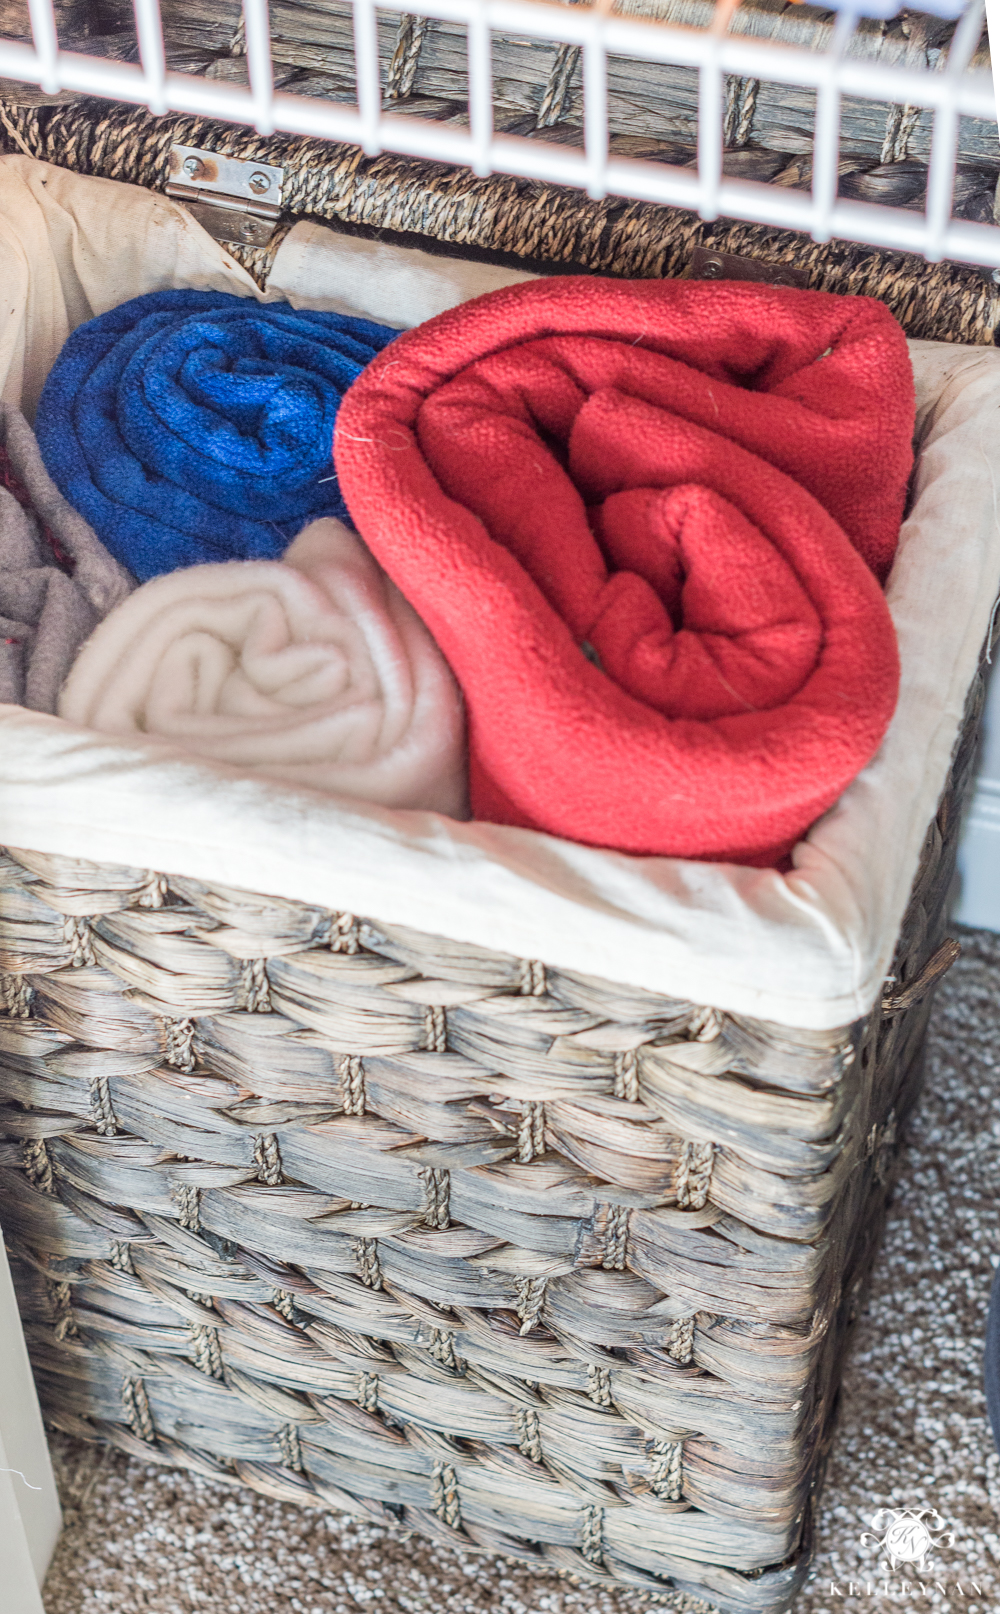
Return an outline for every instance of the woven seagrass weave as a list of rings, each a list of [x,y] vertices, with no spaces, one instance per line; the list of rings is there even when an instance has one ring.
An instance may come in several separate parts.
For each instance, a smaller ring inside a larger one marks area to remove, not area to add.
[[[582,146],[584,105],[581,47],[492,31],[493,123],[499,131]],[[377,41],[384,106],[390,111],[453,124],[468,123],[467,28],[460,22],[383,10],[377,13]],[[933,123],[931,108],[844,96],[841,111],[840,168],[846,194],[908,206],[924,189]],[[698,72],[694,68],[611,54],[608,63],[608,122],[614,150],[682,163],[694,157],[698,118]],[[816,107],[815,89],[732,75],[727,78],[723,126],[729,172],[786,186],[802,183],[788,159],[812,154]],[[354,14],[349,0],[326,0],[322,6],[299,0],[271,0],[268,9],[274,82],[284,93],[355,104]],[[166,61],[175,70],[233,84],[248,84],[247,46],[241,0],[160,0]],[[947,64],[956,24],[910,10],[889,21],[858,20],[847,48],[849,57],[871,63],[941,71]],[[55,0],[56,25],[62,47],[109,59],[139,61],[139,49],[131,0]],[[745,0],[729,21],[729,33],[815,52],[831,50],[836,17],[823,9],[771,0]],[[963,117],[958,134],[957,210],[965,217],[990,218],[999,160],[995,121]],[[617,13],[704,30],[716,20],[715,0],[618,0]],[[47,95],[36,86],[0,80],[5,100],[22,107],[79,101],[79,91]],[[0,0],[0,34],[30,40],[31,28],[28,0]],[[984,26],[972,66],[990,69],[989,40]]]
[[[32,1361],[51,1425],[276,1496],[398,1521],[430,1535],[656,1591],[676,1606],[764,1614],[787,1608],[807,1568],[810,1513],[830,1436],[845,1339],[878,1243],[898,1134],[917,1095],[930,987],[953,955],[942,936],[962,798],[971,774],[983,687],[976,679],[948,786],[927,839],[886,998],[861,1024],[824,1034],[794,1031],[396,927],[182,879],[11,849],[0,867],[0,1191]]]
[[[812,288],[877,297],[888,305],[909,337],[991,345],[1000,315],[1000,294],[988,273],[970,266],[928,263],[914,256],[838,242],[822,246],[799,234],[724,220],[706,224],[690,212],[612,197],[596,203],[571,189],[503,176],[478,179],[462,169],[386,155],[367,159],[358,148],[289,135],[260,136],[253,131],[186,116],[153,117],[144,110],[91,101],[43,108],[5,107],[0,99],[0,152],[20,151],[69,169],[162,190],[167,186],[170,146],[180,144],[286,167],[283,203],[290,223],[306,216],[336,225],[366,228],[531,264],[634,278],[671,278],[684,274],[697,246],[803,269]],[[265,248],[229,247],[230,252],[263,286],[284,232],[281,227]]]

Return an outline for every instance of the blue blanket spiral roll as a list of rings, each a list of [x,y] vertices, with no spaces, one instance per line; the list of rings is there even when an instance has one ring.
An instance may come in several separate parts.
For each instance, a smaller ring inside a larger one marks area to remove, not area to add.
[[[64,497],[89,521],[109,551],[141,581],[190,565],[229,559],[278,559],[303,525],[322,515],[348,518],[332,463],[333,428],[341,398],[358,374],[399,332],[386,326],[330,312],[313,312],[218,292],[171,290],[141,296],[83,324],[68,338],[45,384],[36,417],[36,432],[47,469]]]

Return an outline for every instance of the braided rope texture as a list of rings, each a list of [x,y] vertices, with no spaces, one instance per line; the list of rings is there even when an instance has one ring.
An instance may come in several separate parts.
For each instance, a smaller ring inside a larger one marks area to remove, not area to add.
[[[495,126],[523,135],[552,129],[551,138],[579,143],[583,110],[582,52],[578,46],[495,33],[492,38]],[[468,95],[465,29],[461,23],[389,11],[378,13],[376,28],[385,105],[439,120],[460,116]],[[608,63],[609,127],[613,152],[656,156],[645,147],[665,146],[665,128],[691,151],[698,117],[698,71],[612,55]],[[291,94],[354,99],[353,32],[339,7],[301,7],[278,2],[271,7],[270,27],[276,84]],[[808,89],[734,77],[727,81],[724,126],[727,149],[744,153],[755,178],[773,179],[781,159],[810,152],[814,136],[815,94]],[[162,8],[168,66],[246,84],[246,35],[239,0],[172,0]],[[841,151],[863,172],[914,157],[927,166],[933,118],[930,109],[845,99],[841,112]],[[861,24],[852,36],[852,55],[889,66],[939,70],[947,66],[953,29],[909,11],[891,23]],[[758,0],[746,0],[730,24],[732,32],[822,52],[834,43],[833,18],[804,17]],[[80,102],[77,91],[44,96],[33,86],[8,83],[0,119],[12,149],[33,150],[16,114]],[[958,150],[960,172],[978,184],[997,168],[995,127],[987,120],[962,119]],[[699,28],[711,24],[714,0],[630,0],[627,11]],[[91,44],[103,55],[120,56],[132,19],[130,0],[107,0],[101,9],[103,36]],[[61,37],[93,33],[92,9],[79,0],[59,0]],[[8,0],[5,32],[31,37],[27,0]],[[984,35],[972,65],[989,70],[989,45]]]
[[[963,800],[972,778],[984,685],[976,679],[944,799],[929,833],[892,968],[898,995],[856,1027],[802,1033],[361,918],[351,921],[352,950],[338,950],[336,916],[303,904],[22,850],[0,854],[4,996],[0,1030],[0,1192],[15,1281],[40,1394],[51,1426],[223,1482],[547,1564],[572,1575],[654,1591],[678,1609],[689,1596],[763,1614],[787,1609],[807,1570],[809,1518],[802,1513],[829,1443],[846,1332],[875,1254],[901,1136],[916,1095],[929,1001],[916,988],[941,939]],[[223,944],[233,935],[262,962],[252,974]]]
[[[261,136],[250,130],[188,116],[154,117],[144,110],[79,100],[51,107],[7,106],[0,128],[0,152],[24,149],[59,166],[162,190],[167,183],[169,150],[176,143],[284,166],[286,220],[266,247],[226,249],[263,287],[289,223],[300,216],[342,222],[478,248],[530,262],[630,278],[674,278],[684,274],[697,247],[801,269],[813,289],[877,297],[890,308],[909,337],[991,345],[1000,316],[997,286],[973,266],[928,263],[907,254],[841,242],[820,245],[794,233],[724,220],[706,224],[687,211],[613,197],[594,202],[575,190],[497,175],[482,179],[446,165],[391,156],[365,157],[358,147],[290,135]],[[869,157],[841,160],[845,193],[880,202],[911,203],[924,170],[896,159],[899,152],[915,152],[913,109],[885,108],[886,125]],[[811,161],[800,139],[791,156],[750,145],[761,96],[756,80],[732,80],[727,88],[728,172],[796,188],[811,185]],[[993,125],[989,169],[963,169],[957,181],[956,206],[978,218],[992,218],[996,129]],[[628,136],[621,150],[686,163],[694,151]],[[512,132],[532,134],[538,108],[527,118],[511,122]]]
[[[408,13],[401,16],[392,57],[387,71],[385,89],[387,98],[391,101],[407,99],[412,93],[425,37],[429,26],[429,19]]]

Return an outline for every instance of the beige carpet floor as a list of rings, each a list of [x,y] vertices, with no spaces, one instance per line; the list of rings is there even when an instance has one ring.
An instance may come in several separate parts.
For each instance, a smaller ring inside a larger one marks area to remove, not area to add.
[[[933,1020],[925,1098],[908,1140],[903,1172],[867,1312],[860,1322],[845,1382],[839,1431],[823,1497],[814,1573],[794,1614],[868,1614],[902,1608],[937,1614],[996,1614],[1000,1607],[1000,1465],[989,1436],[981,1384],[981,1355],[991,1271],[1000,1251],[1000,936],[964,931],[964,953],[939,992]],[[55,1452],[67,1523],[46,1586],[46,1614],[414,1614],[424,1610],[442,1614],[620,1614],[650,1606],[644,1596],[573,1584],[501,1561],[456,1553],[346,1519],[295,1509],[58,1438]],[[954,1542],[940,1544],[930,1577],[886,1580],[875,1545],[860,1541],[878,1508],[935,1508]]]

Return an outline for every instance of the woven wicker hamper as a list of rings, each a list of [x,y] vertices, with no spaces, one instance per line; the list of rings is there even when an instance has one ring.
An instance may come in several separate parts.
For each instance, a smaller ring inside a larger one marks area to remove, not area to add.
[[[942,938],[960,811],[974,756],[983,682],[977,677],[947,790],[929,833],[894,964],[892,993],[861,1023],[825,1034],[797,1032],[352,917],[159,875],[16,850],[2,860],[1,1179],[6,1232],[39,1391],[51,1426],[275,1497],[328,1506],[563,1569],[733,1611],[786,1609],[807,1568],[811,1511],[829,1441],[845,1344],[878,1243],[900,1131],[917,1096],[930,989],[954,951]]]
[[[843,1356],[880,1237],[901,1131],[917,1097],[931,989],[956,952],[944,933],[962,805],[972,774],[984,684],[973,680],[947,786],[930,827],[883,1001],[858,1023],[806,1032],[645,990],[361,916],[159,873],[11,847],[0,864],[0,1185],[4,1223],[39,1392],[52,1427],[270,1496],[348,1512],[591,1579],[643,1588],[674,1607],[768,1614],[789,1608],[808,1568],[812,1514],[833,1424]],[[590,203],[568,192],[278,137],[81,101],[43,115],[12,104],[0,139],[67,167],[162,188],[173,142],[286,164],[291,212],[603,273],[682,274],[697,244],[802,266],[811,285],[883,295],[911,335],[988,343],[996,321],[995,290],[978,271],[838,245],[823,249],[757,226],[708,225],[661,207]],[[282,232],[267,248],[232,252],[263,284]]]

